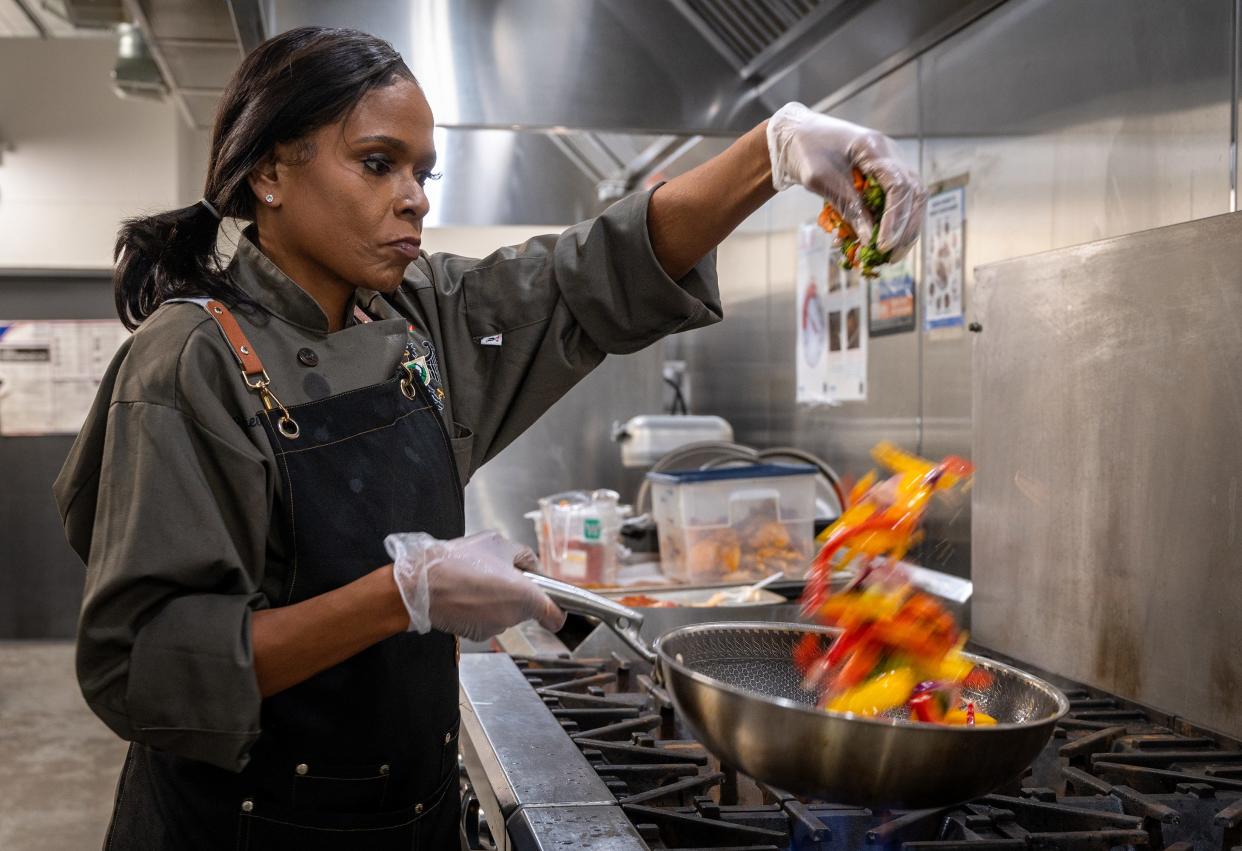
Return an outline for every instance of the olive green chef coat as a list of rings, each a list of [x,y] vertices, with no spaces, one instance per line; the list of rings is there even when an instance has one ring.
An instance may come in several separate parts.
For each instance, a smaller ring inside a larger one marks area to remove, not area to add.
[[[249,615],[278,597],[277,572],[264,569],[285,559],[288,548],[273,517],[274,500],[281,491],[280,470],[256,414],[261,402],[243,383],[238,367],[213,320],[196,304],[162,305],[120,348],[53,490],[71,543],[88,566],[76,653],[79,681],[90,707],[121,737],[236,770],[245,766],[248,750],[259,735],[260,699],[252,664]],[[359,290],[357,304],[376,321],[356,322],[333,334],[318,304],[244,237],[226,273],[262,309],[233,311],[270,374],[272,390],[287,407],[388,380],[394,375],[410,332],[439,374],[446,396],[443,413],[462,480],[505,447],[608,354],[634,352],[671,333],[717,322],[721,313],[712,255],[677,283],[664,274],[652,251],[646,226],[649,192],[624,198],[592,221],[477,259],[427,253],[409,266],[399,291],[390,297]],[[341,493],[339,523],[344,532],[350,525],[350,494]]]

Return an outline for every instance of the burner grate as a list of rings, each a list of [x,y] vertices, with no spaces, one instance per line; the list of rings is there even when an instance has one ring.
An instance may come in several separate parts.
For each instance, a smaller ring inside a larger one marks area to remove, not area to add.
[[[1066,690],[1072,709],[1027,775],[998,792],[968,804],[935,811],[883,812],[803,799],[751,780],[708,754],[680,724],[668,696],[640,665],[616,656],[605,660],[514,658],[525,676],[614,797],[649,849],[773,849],[779,851],[986,851],[1001,849],[1232,851],[1242,844],[1242,747],[1177,719],[1162,716],[1104,693],[1077,687]]]

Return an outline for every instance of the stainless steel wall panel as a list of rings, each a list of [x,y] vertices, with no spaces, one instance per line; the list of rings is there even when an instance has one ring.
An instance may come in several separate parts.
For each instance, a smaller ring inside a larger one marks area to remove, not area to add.
[[[978,468],[974,497],[974,630],[978,640],[1007,654],[1234,735],[1242,735],[1242,660],[1236,652],[1242,628],[1239,480],[1242,475],[1242,278],[1242,214],[1232,214],[982,267],[977,272],[975,313],[984,328],[974,341],[974,453]]]
[[[775,340],[767,333],[770,311],[776,308],[770,297],[768,276],[769,238],[765,232],[737,234],[722,246],[716,257],[726,322],[668,339],[669,357],[687,360],[693,412],[716,414],[728,420],[734,429],[735,439],[767,444],[772,384],[780,375],[778,349],[792,339],[787,332]]]
[[[535,543],[533,524],[522,516],[537,507],[536,498],[571,489],[612,488],[629,498],[636,492],[644,471],[623,468],[619,446],[610,440],[613,423],[639,414],[660,413],[662,393],[663,342],[627,356],[610,357],[555,405],[526,432],[476,473],[466,489],[467,526],[470,532],[493,528],[533,547]]]

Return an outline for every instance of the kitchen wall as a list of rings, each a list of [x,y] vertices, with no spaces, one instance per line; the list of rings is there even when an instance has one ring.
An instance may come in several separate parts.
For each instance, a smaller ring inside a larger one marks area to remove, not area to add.
[[[118,221],[146,210],[164,210],[177,204],[178,116],[171,104],[119,99],[112,91],[110,76],[117,48],[114,39],[77,38],[69,39],[0,39],[0,267],[102,268],[109,266]]]
[[[896,137],[928,184],[966,176],[966,319],[970,320],[973,268],[979,264],[1230,211],[1234,57],[1232,1],[1094,0],[1011,0],[853,97],[830,108],[831,114],[876,127]],[[798,224],[815,216],[820,202],[805,193],[789,192],[772,202],[721,249],[720,272],[728,316],[723,326],[680,337],[673,351],[688,360],[697,413],[718,413],[732,421],[738,440],[763,446],[790,444],[818,453],[845,474],[861,474],[871,467],[868,448],[883,438],[934,456],[970,453],[970,334],[962,329],[894,335],[870,340],[868,401],[831,408],[799,407],[794,400],[794,235]],[[930,524],[924,560],[963,576],[969,573],[969,503],[965,499],[941,508]],[[800,99],[814,105],[829,93],[806,90]]]

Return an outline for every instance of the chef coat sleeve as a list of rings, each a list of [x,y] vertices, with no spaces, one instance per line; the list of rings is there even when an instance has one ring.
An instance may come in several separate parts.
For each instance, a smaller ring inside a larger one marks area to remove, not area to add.
[[[267,482],[263,457],[210,389],[219,356],[202,332],[191,336],[177,359],[168,355],[169,338],[154,327],[146,337],[140,330],[119,369],[109,405],[99,405],[69,460],[59,482],[57,495],[72,543],[88,562],[77,646],[77,671],[82,692],[94,712],[121,737],[232,770],[243,768],[248,750],[258,736],[261,699],[253,667],[249,613],[264,602],[257,589],[264,554],[268,519]],[[98,490],[68,491],[63,482],[96,481]],[[88,537],[74,515],[89,510],[95,507]],[[96,479],[82,465],[99,464]]]
[[[574,225],[559,235],[537,237],[479,260],[440,254],[427,258],[438,299],[448,390],[458,440],[471,439],[469,471],[473,471],[508,445],[607,355],[637,352],[670,334],[711,324],[723,318],[712,251],[677,282],[664,273],[652,249],[646,221],[651,192],[640,192],[620,200],[596,218]]]

